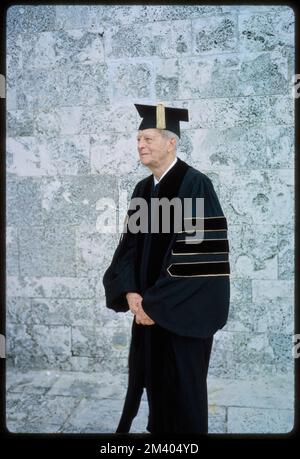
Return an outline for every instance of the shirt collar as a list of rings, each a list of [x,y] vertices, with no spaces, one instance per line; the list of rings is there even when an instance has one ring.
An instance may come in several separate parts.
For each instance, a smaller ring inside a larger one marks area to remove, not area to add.
[[[177,162],[177,158],[176,156],[173,162],[172,162],[168,168],[163,174],[158,181],[154,175],[153,174],[154,182],[154,186],[158,184],[161,180],[169,171],[176,163]]]

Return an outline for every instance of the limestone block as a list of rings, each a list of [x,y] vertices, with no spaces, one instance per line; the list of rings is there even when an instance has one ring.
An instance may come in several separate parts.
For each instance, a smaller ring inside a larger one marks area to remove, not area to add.
[[[228,433],[289,433],[293,428],[294,422],[292,410],[282,410],[270,409],[266,410],[254,408],[250,408],[230,407],[228,411]]]
[[[88,231],[84,230],[76,230],[76,247],[77,253],[76,257],[77,263],[77,274],[84,276],[96,271],[100,278],[103,276],[104,272],[110,264],[117,244],[118,236],[117,234],[107,234],[93,231],[93,230]]]
[[[92,324],[85,326],[76,326],[72,327],[72,355],[77,356],[92,357],[97,355],[95,330],[95,328]]]
[[[6,320],[7,324],[11,324],[15,323],[22,324],[28,324],[33,322],[32,314],[31,301],[29,298],[15,297],[7,297],[6,302]]]
[[[123,133],[103,132],[91,136],[91,144],[90,148],[91,154],[91,170],[92,174],[107,174],[118,175],[122,173],[137,173],[138,169],[139,159],[136,143],[136,133]]]
[[[9,82],[7,82],[6,91],[6,104],[7,110],[17,110],[18,105],[17,96],[17,86],[15,85],[13,86],[9,86]]]
[[[277,245],[277,233],[276,228],[272,225],[245,225],[231,225],[229,229],[230,237],[228,236],[230,240],[231,266],[232,275],[238,277],[246,277],[250,279],[269,279],[277,279],[278,248]]]
[[[93,362],[93,367],[92,371],[100,372],[104,371],[108,371],[112,373],[116,377],[122,376],[127,377],[128,375],[128,354],[126,357],[118,358],[115,353],[113,356],[110,354],[104,357],[94,357]],[[125,387],[125,384],[122,385]]]
[[[41,224],[42,214],[40,182],[34,177],[21,177],[19,178],[8,178],[6,188],[6,212],[7,224],[19,226],[28,225]]]
[[[30,425],[26,419],[22,421],[14,421],[8,420],[7,425],[8,431],[14,433],[46,433],[44,434],[58,433],[60,428],[60,424],[49,424],[47,420],[42,420],[35,422],[31,422]]]
[[[238,304],[244,303],[246,302],[250,303],[252,296],[252,286],[251,281],[250,279],[240,278],[233,278],[231,281],[231,286],[230,297],[232,302]]]
[[[264,51],[268,51],[285,47],[293,47],[294,43],[294,26],[295,18],[293,8],[286,8],[275,12],[265,12],[264,14],[252,13],[251,11],[243,13],[239,15],[239,21],[238,25],[239,29],[239,50]]]
[[[95,357],[99,362],[106,361],[106,363],[116,360],[122,359],[126,359],[128,354],[128,347],[129,333],[124,328],[108,327],[103,328],[103,327],[88,325],[90,326],[76,326],[72,327],[72,354],[78,356]]]
[[[22,137],[8,138],[7,141],[7,171],[9,174],[20,175],[28,175],[34,176],[39,175],[41,166],[40,161],[37,142],[35,138],[31,136],[27,137],[23,136]]]
[[[239,363],[247,361],[249,365],[249,372],[251,372],[251,364],[254,363],[268,364],[273,363],[274,357],[274,351],[270,343],[267,335],[263,333],[258,333],[254,335],[253,333],[241,332],[235,332],[234,335],[233,353],[236,366],[238,367]]]
[[[98,63],[94,64],[78,64],[53,67],[50,72],[48,68],[28,69],[22,79],[18,91],[18,108],[29,109],[27,108],[44,109],[58,106],[75,105],[91,105],[103,103],[108,103],[108,81],[107,68],[106,64]]]
[[[61,107],[54,107],[36,109],[34,113],[34,131],[35,135],[47,136],[46,139],[49,140],[61,135],[66,135],[75,136],[79,134],[85,134],[89,133],[82,128],[82,119],[85,108],[79,106],[73,106]]]
[[[19,365],[19,362],[26,361],[30,360],[33,352],[33,346],[32,331],[30,325],[26,324],[26,325],[18,323],[12,323],[8,322],[6,325],[6,353],[7,357],[11,357],[15,365]]]
[[[22,35],[13,30],[9,32],[7,29],[6,48],[6,81],[7,89],[12,89],[16,87],[22,74],[22,66],[23,62],[22,51],[23,44],[22,39]],[[6,19],[9,21],[9,11]],[[8,102],[11,103],[11,97],[9,97]],[[9,95],[10,93],[6,94]]]
[[[193,54],[222,52],[227,51],[235,51],[237,48],[237,38],[236,34],[237,20],[235,15],[221,15],[219,16],[212,16],[196,19],[192,21],[193,33]]]
[[[77,398],[73,397],[67,397],[53,396],[45,397],[44,395],[28,394],[21,398],[19,394],[15,393],[11,393],[7,401],[8,429],[11,422],[26,422],[26,428],[29,428],[31,422],[36,423],[44,421],[46,418],[48,424],[61,424],[68,418],[78,402]]]
[[[113,398],[122,399],[123,394],[123,390],[120,385],[120,381],[115,378],[112,374],[104,370],[102,373],[92,373],[76,372],[76,374],[72,374],[64,373],[55,381],[48,393],[49,396],[57,395],[62,396],[81,397],[100,399],[109,399]]]
[[[180,106],[189,110],[189,129],[210,128],[228,128],[238,126],[254,126],[267,124],[272,125],[282,124],[287,125],[293,125],[294,121],[293,106],[292,100],[289,96],[281,95],[275,96],[253,96],[234,98],[227,97],[221,98],[206,98],[198,99],[173,101],[174,105]]]
[[[89,157],[89,150],[90,144],[88,135],[79,135],[70,137],[50,138],[38,137],[37,139],[39,143],[39,152],[41,160],[41,168],[44,175],[80,175],[89,174],[90,170]]]
[[[254,279],[252,282],[252,297],[254,302],[262,302],[268,300],[272,300],[274,301],[293,298],[294,294],[294,282],[287,280],[263,280]]]
[[[94,372],[95,370],[95,365],[93,359],[94,358],[88,357],[72,356],[68,358],[68,363],[64,365],[63,370],[66,370],[74,372]]]
[[[248,361],[244,362],[240,362],[236,367],[235,376],[238,380],[244,380],[248,381],[251,380],[255,380],[261,377],[271,377],[275,378],[278,374],[278,369],[275,364],[274,360],[270,363],[262,363],[261,361],[257,362],[251,362],[251,367]]]
[[[8,8],[7,15],[7,27],[8,33],[16,32],[20,33],[29,32],[41,32],[49,30],[54,30],[55,20],[55,6],[47,5],[13,5]]]
[[[55,5],[56,13],[56,17],[55,28],[58,30],[86,29],[95,31],[103,32],[104,26],[115,20],[115,16],[113,12],[112,6],[108,5]]]
[[[11,110],[7,111],[7,115],[6,128],[7,136],[11,137],[20,136],[24,137],[29,137],[33,135],[33,113],[29,111],[19,110]]]
[[[71,137],[56,137],[46,138],[42,136],[32,137],[23,136],[11,137],[7,139],[7,155],[9,162],[7,166],[7,173],[22,176],[64,175],[71,175],[88,174],[90,170],[89,159],[89,153],[90,143],[88,135],[78,135]]]
[[[108,199],[108,202],[114,204],[117,198],[116,178],[112,175],[102,175],[100,176],[96,175],[78,176],[80,177],[70,176],[55,178],[48,177],[43,180],[42,186],[41,197],[43,212],[43,223],[47,225],[77,225],[80,227],[96,228],[97,220],[100,216],[103,205],[103,198]]]
[[[280,224],[292,222],[294,217],[294,192],[293,187],[294,175],[292,170],[285,169],[271,171],[261,170],[243,171],[245,170],[236,170],[220,171],[220,179],[222,183],[222,200],[224,213],[227,217],[229,224],[238,224],[253,223],[257,225],[266,224]]]
[[[109,78],[111,89],[111,99],[113,102],[120,101],[127,103],[132,100],[143,99],[152,97],[154,82],[153,84],[154,77],[153,64],[150,62],[125,62],[127,63],[119,62],[114,62],[110,61],[109,66]]]
[[[113,359],[119,359],[123,358],[126,359],[128,355],[129,344],[130,330],[128,327],[127,330],[124,326],[119,328],[113,327],[112,328],[108,327],[103,328],[96,326],[96,342],[98,350],[98,356],[108,360]]]
[[[211,433],[225,433],[227,429],[226,424],[226,408],[219,406],[214,405],[209,402],[208,411],[208,432]]]
[[[222,331],[234,332],[253,331],[254,329],[254,320],[253,316],[254,316],[253,306],[251,302],[241,302],[237,303],[232,300],[230,302],[230,307],[229,311],[228,320]]]
[[[236,380],[208,377],[208,392],[209,404],[213,404],[216,406],[233,407],[252,407],[270,409],[293,409],[294,395],[294,382],[292,373],[284,375],[279,375],[275,378],[271,376],[263,377],[262,374],[259,378],[251,380]]]
[[[273,95],[266,98],[266,105],[268,109],[266,119],[266,123],[270,125],[278,124],[289,125],[294,125],[295,114],[294,113],[294,105],[293,100],[290,96],[280,95]],[[253,97],[249,99],[250,115],[253,116],[253,121],[255,120],[257,107],[259,99]]]
[[[60,276],[54,277],[27,277],[7,276],[7,297],[13,297],[18,296],[26,298],[30,297],[43,298],[73,298],[75,299],[94,298],[94,282],[87,277],[64,277]]]
[[[294,126],[282,126],[266,126],[266,158],[265,167],[288,168],[294,168],[295,153],[294,134]],[[258,159],[256,157],[256,162]]]
[[[104,51],[103,34],[97,32],[80,29],[73,30],[60,30],[58,31],[28,34],[23,35],[23,40],[22,45],[23,51],[24,67],[27,69],[33,68],[37,69],[42,68],[53,68],[57,66],[73,65],[80,64],[84,65],[89,64],[104,63]]]
[[[84,108],[81,115],[80,126],[81,132],[93,134],[99,134],[104,131],[112,131],[120,133],[122,132],[126,133],[137,129],[136,120],[136,110],[131,100],[130,102],[121,104],[117,101],[108,105],[95,105]]]
[[[89,173],[89,136],[85,135],[79,135],[71,138],[70,137],[52,138],[25,136],[19,136],[12,138],[8,138],[7,145],[7,155],[8,159],[7,172],[14,175],[23,176],[62,175],[70,175],[85,174]]]
[[[180,76],[179,65],[180,60],[173,58],[166,59],[161,59],[157,60],[155,68],[156,73],[155,84],[156,97],[160,100],[175,98],[175,99],[179,97],[179,80]],[[186,123],[182,123],[183,125]]]
[[[130,131],[135,131],[137,127],[136,118],[136,110],[132,102],[126,104],[122,104],[116,103],[107,105],[103,104],[83,107],[83,106],[54,107],[49,109],[42,109],[34,111],[34,133],[43,135],[52,136],[63,135],[75,137],[80,134],[96,134],[105,131],[114,131],[126,133]],[[12,111],[12,117],[16,111]]]
[[[19,256],[18,241],[18,237],[17,228],[11,226],[7,226],[6,229],[6,275],[18,275],[19,271]]]
[[[252,331],[255,333],[260,332],[267,333],[275,330],[280,333],[287,334],[292,333],[294,325],[294,309],[292,299],[278,299],[266,300],[258,302],[236,302],[231,299],[228,321],[226,325],[223,329],[225,331]]]
[[[208,15],[214,15],[219,13],[228,12],[228,7],[222,6],[200,5],[172,5],[171,7],[168,5],[109,5],[104,5],[101,10],[99,7],[90,7],[92,11],[85,10],[85,14],[88,15],[88,20],[93,21],[90,19],[93,15],[98,18],[98,22],[113,22],[118,24],[141,23],[149,23],[161,21],[171,21],[183,19],[189,19],[196,18]],[[71,13],[69,13],[65,21],[65,27],[67,27],[67,19],[73,19]]]
[[[17,109],[32,110],[41,107],[45,108],[52,107],[62,104],[62,94],[66,93],[64,80],[66,73],[65,69],[61,68],[54,68],[50,73],[48,69],[28,69],[24,75],[23,74],[17,89]]]
[[[126,26],[113,25],[106,33],[105,50],[108,58],[141,57],[155,56],[162,57],[169,57],[188,54],[191,52],[191,30],[189,21],[181,20],[171,22],[167,21],[162,21],[149,23],[133,24]]]
[[[62,226],[46,227],[25,227],[19,229],[20,267],[20,275],[25,276],[76,276],[75,243],[75,232],[73,227]]]
[[[278,279],[292,280],[294,276],[295,252],[295,229],[294,225],[284,225],[278,225],[278,258],[279,262],[278,267]]]
[[[21,372],[22,371],[17,371],[13,368],[9,367],[6,373],[6,388],[7,392],[10,392],[22,394],[45,394],[59,378],[59,374],[54,371],[35,371],[29,370]]]
[[[214,335],[214,338],[209,367],[209,375],[214,376],[218,375],[218,376],[226,378],[235,378],[235,364],[233,356],[235,335],[233,332],[219,331]]]
[[[70,327],[58,325],[54,326],[40,325],[32,325],[32,338],[34,346],[34,353],[37,355],[41,355],[51,359],[51,355],[63,355],[68,356],[71,352],[71,332]]]
[[[275,168],[293,168],[294,160],[294,128],[291,126],[264,126],[260,127],[252,126],[236,126],[223,129],[189,129],[183,132],[188,137],[192,160],[197,164],[199,168],[218,169],[232,168],[247,169],[255,169],[262,168],[266,169]]]
[[[259,332],[273,332],[275,329],[277,333],[287,334],[292,333],[294,326],[294,303],[292,298],[281,298],[283,299],[278,298],[271,300],[263,300],[253,304],[252,309],[253,310],[252,319],[255,330]]]
[[[179,98],[187,99],[196,98],[245,96],[252,95],[283,94],[289,93],[288,78],[287,58],[278,53],[245,53],[241,55],[227,53],[198,58],[190,57],[181,59],[177,66],[178,90]]]
[[[90,299],[51,299],[45,298],[43,299],[32,299],[32,320],[34,324],[53,325],[63,325],[68,326],[75,325],[83,325],[93,323],[95,319],[95,307],[94,300]]]
[[[290,333],[286,333],[280,332],[280,330],[273,327],[269,334],[269,342],[273,352],[274,356],[275,363],[279,373],[288,372],[292,372],[294,368],[293,349],[293,339],[292,330]]]
[[[265,152],[266,148],[266,134],[264,130],[253,127],[248,128],[238,126],[222,129],[192,129],[185,132],[190,141],[191,157],[195,165],[202,168],[208,168],[220,169],[237,167],[240,169],[248,169],[262,167],[267,163]]]
[[[125,313],[117,313],[110,309],[106,308],[104,300],[101,304],[96,304],[95,311],[96,317],[95,322],[97,326],[112,328],[119,328],[119,329],[124,327],[129,331],[131,327],[133,318],[132,313],[128,311]]]
[[[122,410],[122,404],[121,400],[116,400],[106,399],[100,400],[83,398],[66,423],[60,430],[60,432],[85,433],[114,433],[116,430]]]

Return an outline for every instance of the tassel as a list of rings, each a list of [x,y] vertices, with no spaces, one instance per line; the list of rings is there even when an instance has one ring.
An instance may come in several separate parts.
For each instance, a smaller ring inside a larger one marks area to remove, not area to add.
[[[156,128],[159,129],[166,129],[165,109],[165,108],[164,104],[160,103],[156,105]]]

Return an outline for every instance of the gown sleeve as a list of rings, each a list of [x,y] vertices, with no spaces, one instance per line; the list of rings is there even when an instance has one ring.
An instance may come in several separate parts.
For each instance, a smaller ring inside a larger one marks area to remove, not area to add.
[[[117,312],[125,312],[129,310],[128,303],[126,297],[126,292],[139,292],[138,288],[136,268],[136,235],[128,231],[122,234],[110,265],[105,272],[103,278],[103,282],[106,300],[106,307],[114,310]],[[127,219],[131,211],[128,209],[124,224],[124,229],[127,224]],[[135,197],[137,192],[137,185],[131,197],[131,199]]]
[[[198,179],[192,191],[192,197],[204,197],[204,235],[200,242],[186,240],[187,233],[183,232],[175,234],[166,254],[159,277],[153,285],[147,289],[143,297],[142,306],[147,315],[157,324],[179,335],[193,337],[206,337],[211,336],[226,323],[228,315],[230,292],[229,276],[230,272],[229,259],[229,248],[227,234],[227,222],[212,183],[206,175],[202,174]],[[193,209],[192,217],[196,216]]]

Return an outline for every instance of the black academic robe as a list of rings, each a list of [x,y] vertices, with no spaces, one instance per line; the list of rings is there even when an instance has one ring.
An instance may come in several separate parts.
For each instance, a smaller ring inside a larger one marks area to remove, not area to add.
[[[206,378],[213,334],[225,325],[228,315],[230,292],[229,273],[229,248],[227,234],[227,222],[211,181],[207,176],[179,159],[154,189],[153,174],[136,184],[132,197],[143,197],[149,204],[152,197],[171,199],[175,197],[184,198],[204,198],[204,241],[186,241],[186,236],[194,233],[174,231],[174,217],[171,221],[171,231],[167,233],[132,233],[127,229],[122,235],[112,261],[103,278],[106,297],[106,306],[118,312],[129,311],[126,292],[139,292],[143,298],[142,307],[155,324],[148,326],[137,324],[133,318],[128,364],[129,371],[127,395],[117,432],[129,432],[132,421],[137,414],[144,386],[146,388],[149,406],[149,420],[147,428],[150,432],[205,432],[207,428],[206,419],[199,412],[207,412]],[[196,218],[196,206],[192,205],[192,217]],[[127,222],[135,210],[128,209]],[[149,228],[151,223],[151,216],[149,212]]]

